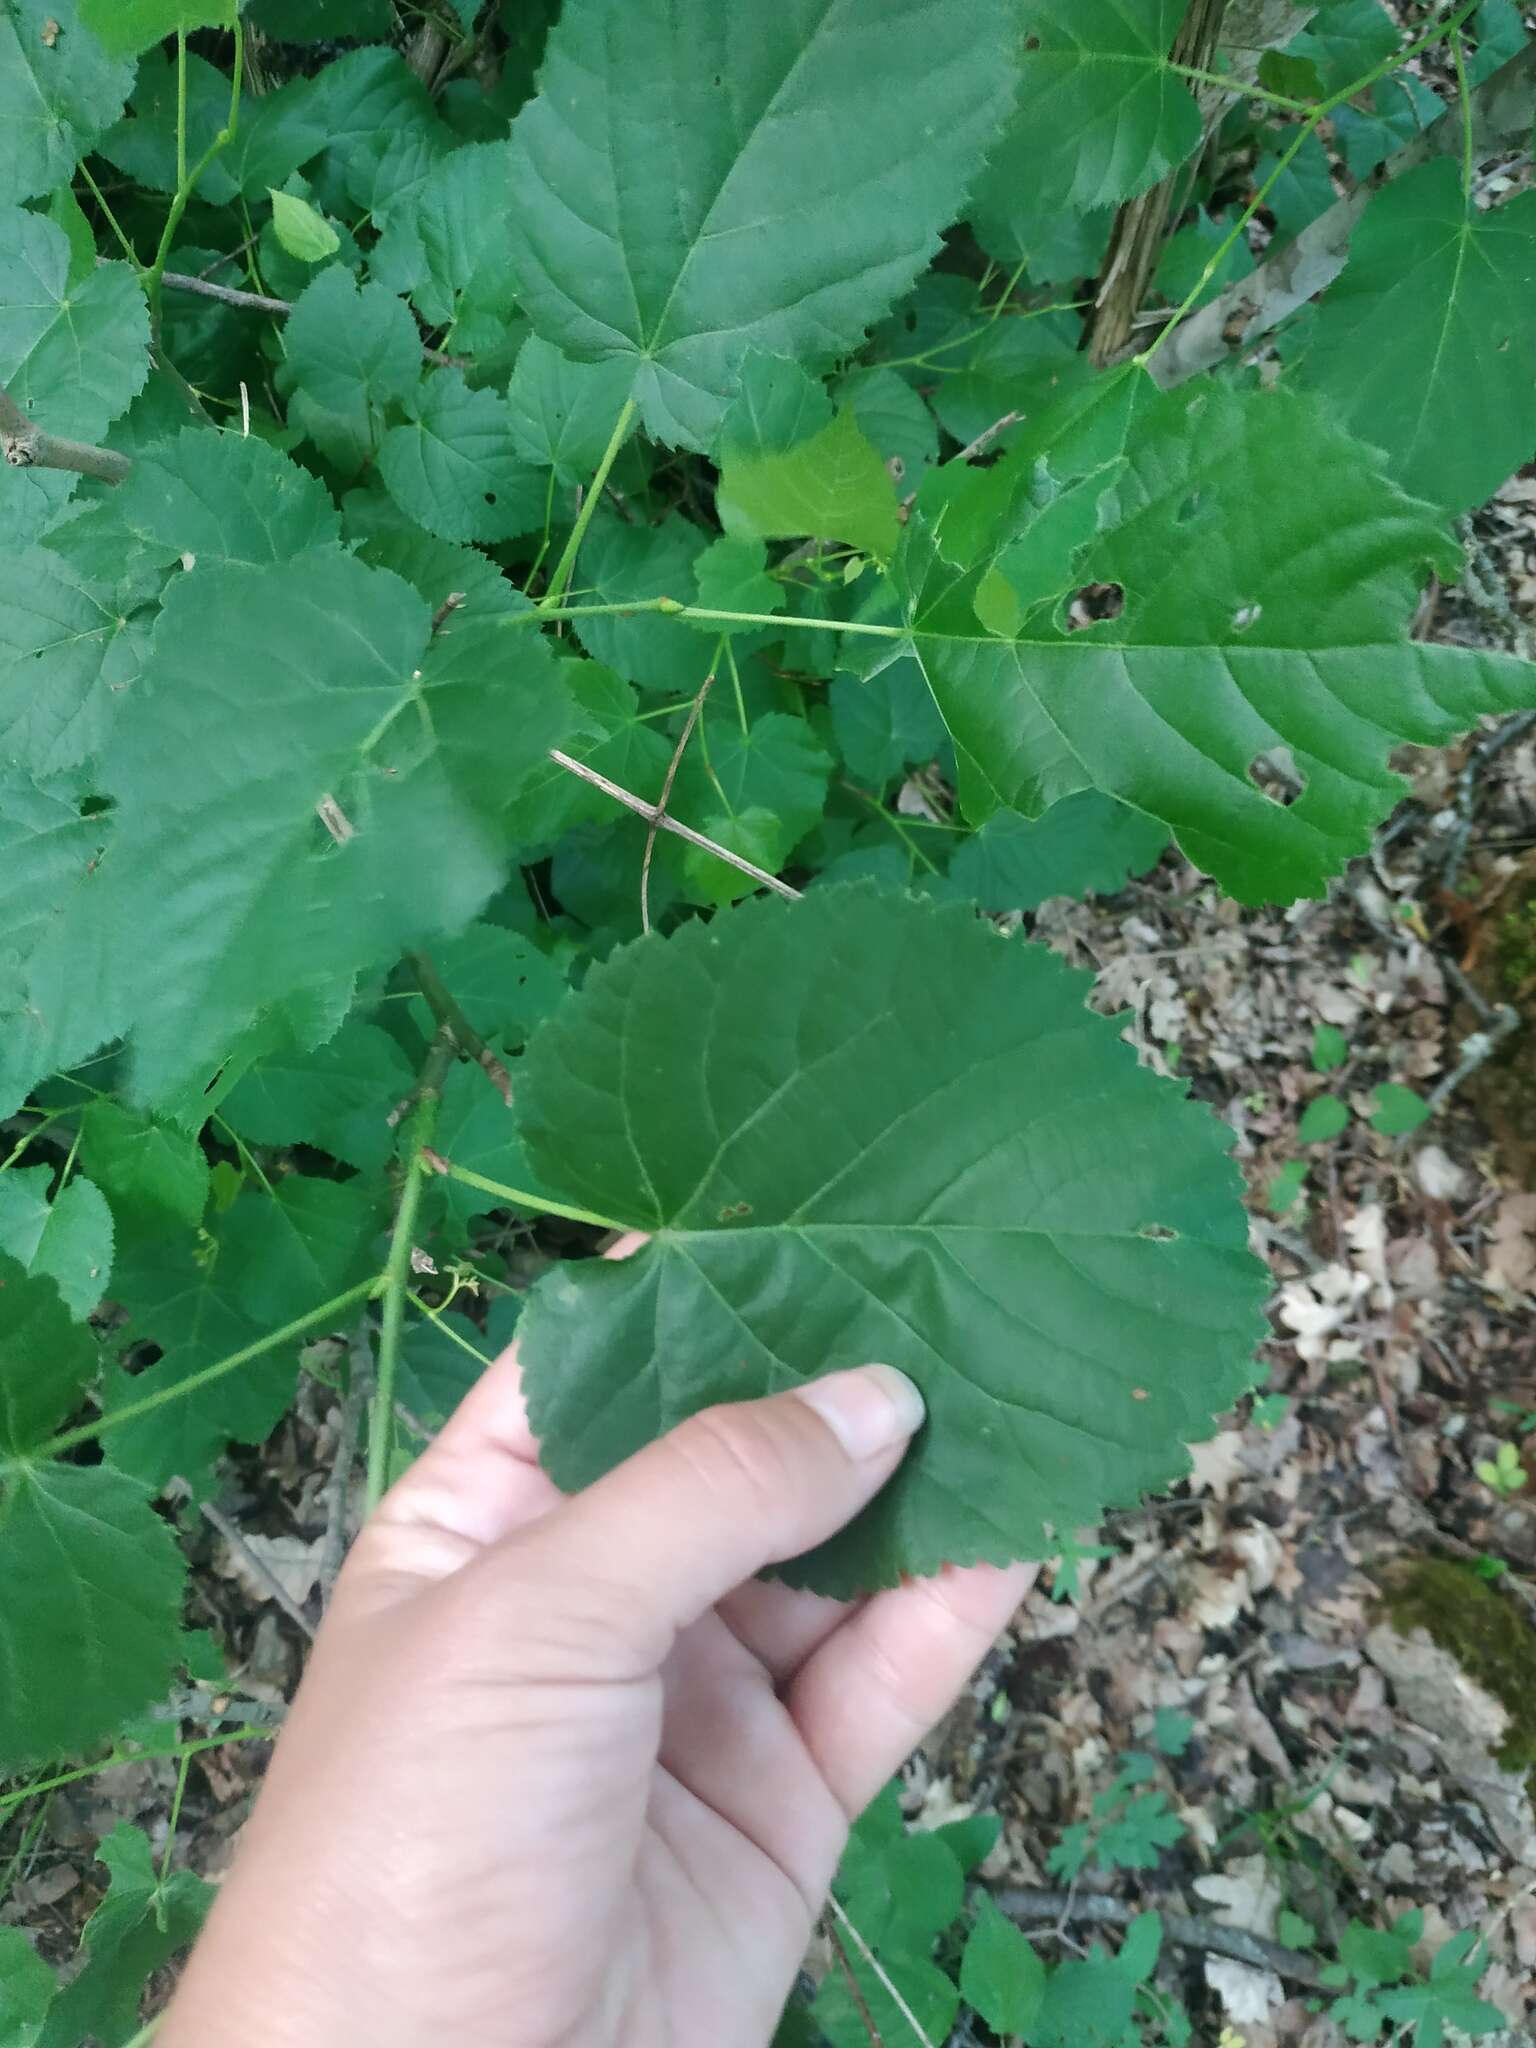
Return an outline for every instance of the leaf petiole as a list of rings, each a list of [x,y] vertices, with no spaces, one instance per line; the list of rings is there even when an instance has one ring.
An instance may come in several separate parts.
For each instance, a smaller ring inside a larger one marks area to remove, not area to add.
[[[434,1154],[429,1162],[435,1170],[452,1179],[498,1197],[504,1204],[527,1213],[551,1215],[613,1231],[626,1231],[632,1226],[573,1205],[563,1204],[548,1197],[512,1188]]]

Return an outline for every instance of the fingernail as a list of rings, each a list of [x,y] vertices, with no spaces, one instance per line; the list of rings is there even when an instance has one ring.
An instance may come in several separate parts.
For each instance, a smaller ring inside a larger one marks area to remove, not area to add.
[[[924,1422],[926,1410],[923,1396],[914,1382],[899,1370],[884,1364],[874,1364],[832,1374],[794,1389],[796,1396],[818,1413],[836,1435],[851,1460],[867,1460],[910,1438]]]

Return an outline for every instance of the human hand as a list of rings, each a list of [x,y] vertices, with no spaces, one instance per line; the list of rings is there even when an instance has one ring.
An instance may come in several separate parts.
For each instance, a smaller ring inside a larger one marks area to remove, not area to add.
[[[829,1536],[870,1499],[898,1465],[922,1412],[915,1388],[887,1367],[868,1367],[693,1418],[569,1501],[540,1470],[524,1412],[514,1347],[493,1366],[363,1530],[344,1571],[232,1870],[157,2039],[165,2048],[691,2048],[754,2048],[769,2041],[839,1858],[850,1822],[948,1706],[1025,1591],[1031,1568],[953,1570],[847,1606],[752,1577]]]

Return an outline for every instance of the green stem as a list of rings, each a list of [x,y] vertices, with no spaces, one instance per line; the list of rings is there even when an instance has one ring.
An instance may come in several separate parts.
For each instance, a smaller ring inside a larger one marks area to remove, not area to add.
[[[1475,10],[1481,0],[1464,0],[1454,15],[1346,87],[1314,106],[1267,178],[1207,262],[1194,285],[1147,350],[1133,360],[1145,370],[1194,307],[1205,288],[1278,181],[1323,118],[1392,71],[1397,70],[1434,43],[1454,34]]]
[[[545,1196],[513,1188],[446,1160],[438,1168],[450,1178],[500,1198],[504,1204],[526,1213],[547,1214],[609,1230],[624,1231],[632,1227],[616,1220],[573,1205],[563,1204]]]
[[[780,614],[761,614],[719,610],[687,605],[668,596],[613,603],[567,605],[545,611],[537,608],[505,615],[504,623],[509,626],[595,616],[624,616],[654,613],[705,623],[758,625],[889,638],[904,638],[908,628],[853,621],[801,618]]]
[[[184,1752],[179,1761],[178,1774],[168,1823],[167,1834],[159,1874],[159,1883],[163,1888],[169,1877],[191,1758]]]
[[[1290,112],[1306,115],[1312,111],[1314,104],[1271,91],[1255,83],[1246,83],[1234,77],[1171,61],[1166,68],[1177,75],[1194,82],[1220,87],[1239,98],[1254,99]]]
[[[99,1762],[73,1769],[0,1796],[0,1816],[32,1798],[115,1769],[151,1761],[171,1761],[250,1740],[275,1740],[276,1729],[249,1728],[201,1739],[160,1751],[140,1751],[128,1754],[114,1754]]]
[[[151,2020],[128,2041],[125,2048],[149,2048],[159,2030],[163,2014]]]
[[[484,1369],[492,1362],[456,1330],[439,1311],[413,1291],[409,1291],[407,1297],[411,1304],[430,1320],[446,1338],[467,1354],[477,1360]]]
[[[243,64],[243,31],[237,16],[234,26],[235,40],[229,115],[225,125],[218,131],[189,174],[185,165],[186,102],[183,76],[178,79],[178,182],[154,257],[143,277],[152,320],[158,326],[162,281],[174,238],[192,193],[208,166],[237,135]],[[179,37],[179,48],[184,58],[184,36]]]
[[[186,186],[187,158],[186,154],[187,132],[187,52],[185,27],[178,27],[176,31],[177,105],[176,149],[177,153],[177,190]]]
[[[27,1454],[26,1464],[54,1458],[129,1421],[138,1419],[218,1380],[277,1347],[316,1328],[339,1323],[350,1308],[376,1294],[381,1283],[377,1274],[266,1336],[181,1381],[97,1417],[94,1421],[62,1432]]]
[[[86,163],[82,160],[77,167],[97,206],[122,249],[126,258],[135,271],[142,274],[143,267],[132,244],[117,219]]]
[[[573,572],[579,550],[600,499],[608,478],[636,414],[636,403],[631,397],[622,405],[609,441],[552,575],[547,590],[537,610],[547,615],[558,605]]]
[[[427,1168],[423,1155],[435,1134],[443,1080],[455,1057],[455,1042],[447,1026],[439,1032],[426,1058],[410,1125],[404,1177],[383,1277],[379,1345],[369,1425],[366,1485],[366,1511],[372,1513],[385,1491],[393,1433],[394,1401],[415,1230]]]
[[[936,874],[940,871],[915,836],[896,813],[887,810],[880,800],[857,785],[843,780],[842,787],[862,801],[895,832],[908,848],[909,853],[931,873]]]

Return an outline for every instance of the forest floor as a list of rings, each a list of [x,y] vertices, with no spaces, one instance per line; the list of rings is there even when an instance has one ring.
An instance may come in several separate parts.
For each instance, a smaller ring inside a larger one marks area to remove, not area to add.
[[[1095,969],[1099,1006],[1123,1013],[1144,1061],[1178,1071],[1232,1128],[1251,1193],[1254,1242],[1274,1273],[1268,1387],[1195,1452],[1194,1476],[1165,1499],[1078,1538],[1107,1552],[1041,1581],[965,1699],[908,1770],[908,1809],[926,1822],[997,1810],[1005,1829],[984,1873],[1037,1935],[1066,1944],[1089,1939],[1106,1898],[1195,1920],[1162,1965],[1206,2043],[1231,2025],[1249,2048],[1342,2042],[1336,2023],[1307,2006],[1313,1953],[1247,1964],[1219,1952],[1222,1928],[1282,1940],[1304,1920],[1326,1953],[1351,1915],[1377,1926],[1422,1907],[1427,1955],[1458,1927],[1480,1928],[1491,1955],[1480,1989],[1525,2040],[1536,2027],[1536,1690],[1536,1432],[1522,1462],[1522,1432],[1536,1417],[1536,731],[1504,727],[1444,756],[1404,756],[1413,798],[1327,902],[1283,912],[1240,909],[1176,857],[1115,899],[1047,903],[1034,929],[1072,962]],[[211,1629],[231,1660],[238,1715],[275,1720],[296,1681],[317,1600],[337,1423],[332,1394],[309,1379],[297,1411],[262,1451],[237,1460],[194,1578],[191,1622]],[[123,1818],[165,1842],[177,1775],[173,1764],[132,1763],[58,1791],[16,1870],[4,1911],[62,1963],[101,1892],[95,1845]],[[1420,631],[1448,642],[1518,645],[1536,602],[1536,475],[1517,478],[1477,520],[1478,574],[1425,606]],[[1156,1782],[1185,1827],[1145,1868],[1088,1871],[1066,1898],[1046,1868],[1050,1847],[1090,1813],[1129,1750],[1148,1751],[1158,1708],[1189,1719],[1182,1750],[1156,1756]],[[193,1760],[175,1844],[176,1861],[215,1879],[226,1866],[267,1749],[250,1741]],[[1407,1086],[1436,1104],[1430,1120],[1398,1136],[1371,1127],[1382,1082]],[[1349,1112],[1336,1136],[1301,1144],[1300,1116],[1322,1094]],[[1504,1003],[1521,1026],[1475,1063]],[[1461,1660],[1413,1629],[1425,1615]],[[1477,1476],[1504,1448],[1500,1490]]]

